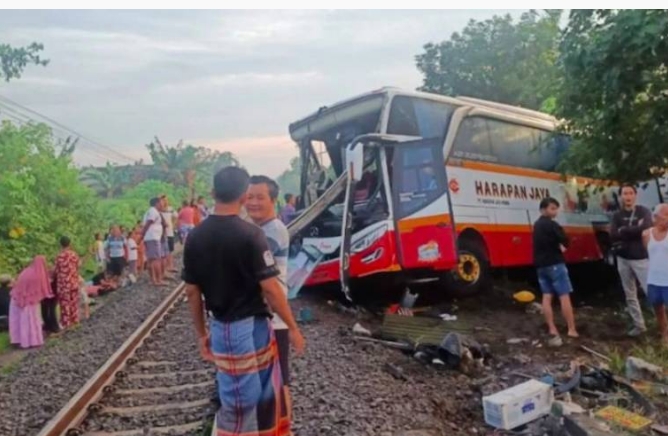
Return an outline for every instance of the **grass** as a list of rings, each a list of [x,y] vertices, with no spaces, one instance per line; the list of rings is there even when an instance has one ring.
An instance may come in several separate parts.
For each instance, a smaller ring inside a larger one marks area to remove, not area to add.
[[[0,374],[2,375],[6,375],[10,374],[16,370],[19,366],[20,362],[19,361],[15,361],[7,364],[1,367],[0,368]]]
[[[200,436],[211,436],[213,428],[214,422],[214,418],[209,418],[211,419],[207,419],[202,428],[201,433],[200,431]]]
[[[664,368],[668,368],[668,349],[660,345],[657,340],[654,344],[647,340],[640,344],[633,346],[630,350],[624,351],[617,347],[609,348],[604,352],[611,360],[609,364],[610,369],[615,373],[624,375],[625,371],[625,363],[628,356],[636,357]]]
[[[7,332],[0,332],[0,353],[6,352],[7,351],[11,348],[10,344],[9,333]]]

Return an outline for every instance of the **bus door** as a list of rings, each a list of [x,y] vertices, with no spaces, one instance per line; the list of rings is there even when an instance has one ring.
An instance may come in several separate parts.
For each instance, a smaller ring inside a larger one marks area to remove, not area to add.
[[[454,226],[448,194],[448,183],[442,151],[442,139],[424,139],[396,144],[391,147],[393,151],[391,172],[393,213],[397,235],[397,241],[399,262],[403,269],[427,268],[438,270],[447,270],[456,266],[457,260]]]
[[[362,142],[352,142],[345,151],[346,177],[344,208],[342,220],[341,243],[340,247],[339,268],[341,289],[348,301],[352,301],[350,290],[350,263],[352,236],[353,217],[355,189],[357,185],[362,179],[364,168],[364,154],[365,144]]]

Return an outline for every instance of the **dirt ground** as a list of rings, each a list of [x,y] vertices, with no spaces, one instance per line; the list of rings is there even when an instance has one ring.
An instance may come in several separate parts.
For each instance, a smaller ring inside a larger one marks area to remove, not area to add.
[[[483,296],[459,301],[443,300],[436,305],[471,326],[470,336],[480,343],[489,346],[493,357],[485,369],[473,376],[423,365],[410,355],[356,339],[351,330],[356,321],[374,332],[381,328],[382,318],[370,315],[356,315],[336,308],[326,302],[331,296],[310,288],[292,305],[298,310],[303,307],[310,307],[317,321],[303,325],[309,346],[307,355],[294,361],[293,395],[295,404],[296,434],[349,435],[448,435],[499,434],[483,422],[482,397],[523,382],[525,378],[517,373],[539,376],[546,370],[553,372],[576,359],[581,363],[596,366],[603,363],[622,376],[625,357],[632,354],[666,366],[668,353],[655,346],[659,339],[652,331],[639,340],[625,337],[629,324],[620,289],[607,289],[598,293],[579,290],[574,296],[580,339],[564,339],[563,347],[551,348],[546,345],[547,336],[542,314],[527,313],[527,307],[512,300],[513,291],[527,286],[505,283]],[[651,398],[659,410],[657,423],[668,424],[668,396]],[[401,369],[407,380],[394,378],[384,368],[387,362]],[[598,358],[581,349],[583,345],[610,357],[610,361]],[[556,309],[557,324],[565,334],[565,327]],[[573,400],[587,407],[593,405],[574,396]],[[508,344],[508,339],[521,339],[521,343]],[[655,327],[648,313],[649,328]],[[402,433],[416,430],[423,433]]]

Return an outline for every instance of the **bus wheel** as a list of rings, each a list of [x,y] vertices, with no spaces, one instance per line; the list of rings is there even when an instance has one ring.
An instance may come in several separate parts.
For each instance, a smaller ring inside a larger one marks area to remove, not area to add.
[[[452,279],[450,280],[449,287],[453,295],[460,297],[472,296],[479,293],[488,285],[490,268],[488,259],[484,250],[480,245],[472,241],[461,240],[458,256],[458,264],[455,269],[451,272]]]

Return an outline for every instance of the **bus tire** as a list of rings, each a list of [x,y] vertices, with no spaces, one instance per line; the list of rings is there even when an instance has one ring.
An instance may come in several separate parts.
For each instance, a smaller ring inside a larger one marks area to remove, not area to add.
[[[450,293],[456,297],[467,297],[477,295],[489,287],[491,281],[489,261],[485,249],[478,241],[462,238],[459,242],[458,256],[460,261],[455,269],[449,273],[449,280],[446,281]]]

